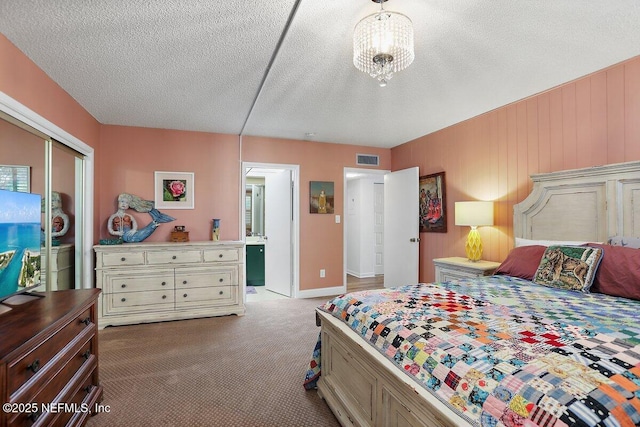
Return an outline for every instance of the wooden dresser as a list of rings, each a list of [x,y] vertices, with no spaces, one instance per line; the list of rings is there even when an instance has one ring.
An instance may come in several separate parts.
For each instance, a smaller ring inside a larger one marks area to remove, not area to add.
[[[83,426],[102,398],[102,388],[99,383],[98,366],[97,309],[96,304],[100,289],[82,289],[41,293],[42,297],[36,297],[19,305],[4,304],[12,309],[0,315],[0,389],[3,399],[3,409],[0,416],[0,426]]]
[[[244,246],[243,242],[208,241],[202,242],[167,243],[148,243],[93,246],[96,253],[96,286],[103,290],[99,303],[99,324],[101,328],[108,326],[234,314],[241,315],[245,313],[243,298],[244,276]]]

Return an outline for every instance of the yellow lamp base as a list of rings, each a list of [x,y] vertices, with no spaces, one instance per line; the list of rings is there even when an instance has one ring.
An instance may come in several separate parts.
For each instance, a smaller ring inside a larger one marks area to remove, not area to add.
[[[481,259],[483,250],[480,234],[476,227],[472,226],[467,238],[465,246],[465,249],[467,257],[470,261],[477,261]]]

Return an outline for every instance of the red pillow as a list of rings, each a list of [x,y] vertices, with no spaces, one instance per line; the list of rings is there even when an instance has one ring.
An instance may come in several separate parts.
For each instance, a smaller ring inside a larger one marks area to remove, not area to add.
[[[503,261],[494,274],[506,275],[532,280],[539,266],[542,257],[546,249],[546,246],[536,245],[531,245],[529,246],[522,246],[512,249],[505,260]]]
[[[640,249],[636,249],[627,247],[590,243],[587,246],[603,248],[603,257],[596,273],[595,279],[589,291],[615,296],[638,300],[640,300]]]

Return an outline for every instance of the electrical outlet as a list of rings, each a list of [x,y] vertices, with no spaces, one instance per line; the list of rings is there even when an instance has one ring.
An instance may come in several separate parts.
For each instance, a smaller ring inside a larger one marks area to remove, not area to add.
[[[324,278],[326,274],[325,269],[321,269],[320,272],[320,277],[323,278]]]

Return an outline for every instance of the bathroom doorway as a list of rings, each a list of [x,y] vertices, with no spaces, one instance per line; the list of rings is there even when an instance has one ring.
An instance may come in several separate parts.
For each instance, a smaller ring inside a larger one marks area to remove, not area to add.
[[[293,165],[243,162],[242,200],[243,204],[241,225],[246,245],[246,278],[247,286],[245,294],[245,302],[282,298],[295,297],[299,290],[299,165]]]

